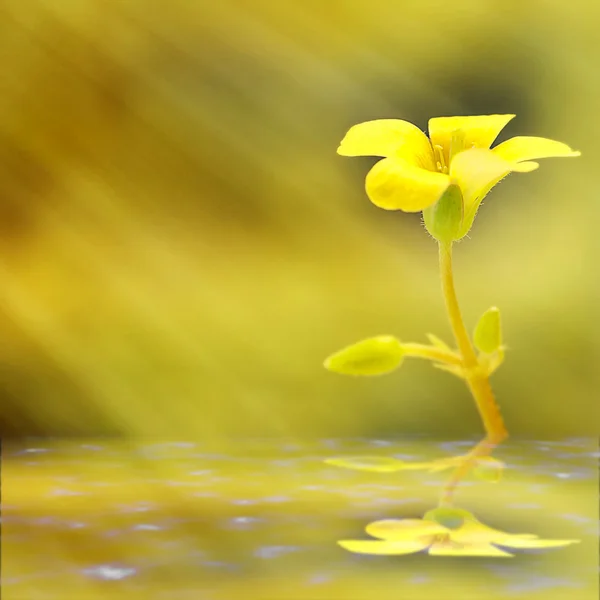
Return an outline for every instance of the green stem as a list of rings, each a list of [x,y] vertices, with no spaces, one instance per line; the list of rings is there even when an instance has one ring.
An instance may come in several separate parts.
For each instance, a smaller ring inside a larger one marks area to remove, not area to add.
[[[403,343],[402,348],[406,356],[421,358],[437,361],[448,364],[458,366],[462,366],[462,358],[452,351],[421,344],[413,343]]]
[[[508,437],[508,433],[506,429],[492,390],[487,374],[481,369],[474,349],[464,324],[455,289],[452,262],[452,243],[447,244],[439,243],[439,260],[443,293],[449,318],[455,339],[461,354],[467,385],[475,401],[479,413],[485,427],[486,437],[468,454],[466,459],[456,468],[443,490],[439,505],[451,505],[456,488],[476,464],[479,458],[490,455],[497,445]]]

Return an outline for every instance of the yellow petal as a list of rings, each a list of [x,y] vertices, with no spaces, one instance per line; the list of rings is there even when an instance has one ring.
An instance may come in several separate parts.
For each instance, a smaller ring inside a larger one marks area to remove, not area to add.
[[[503,538],[494,539],[493,543],[505,547],[516,549],[525,549],[546,548],[563,547],[577,543],[579,543],[579,540],[550,540],[527,538],[512,536],[508,536]]]
[[[529,172],[536,169],[539,165],[534,162],[511,163],[504,160],[489,150],[481,149],[471,149],[463,152],[454,158],[450,166],[450,174],[453,182],[460,186],[463,194],[464,204],[464,217],[462,227],[456,239],[459,239],[468,233],[473,223],[477,210],[486,194],[508,174],[513,171],[520,172]]]
[[[530,534],[510,534],[494,529],[483,524],[473,517],[472,519],[466,519],[460,527],[452,532],[452,540],[458,543],[465,544],[497,543],[498,538],[506,541],[511,540],[528,540],[537,538],[537,536]]]
[[[432,545],[429,554],[435,556],[478,556],[501,557],[512,557],[513,555],[488,544],[472,545],[468,545],[456,544],[451,541],[449,542],[439,542]]]
[[[369,198],[376,206],[388,210],[402,210],[406,212],[418,212],[435,203],[442,195],[450,183],[448,175],[419,168],[401,159],[385,158],[374,165],[366,178],[366,191]]]
[[[399,471],[404,469],[406,465],[404,462],[390,457],[363,456],[357,457],[344,457],[327,459],[323,462],[330,465],[349,469],[373,472],[383,472],[383,473]]]
[[[489,150],[481,149],[472,149],[463,152],[456,156],[450,166],[450,176],[461,188],[465,205],[465,214],[475,203],[480,201],[489,190],[504,177],[512,171],[528,172],[537,168],[537,163],[520,163],[508,162]]]
[[[370,535],[385,540],[395,541],[400,540],[407,540],[430,536],[432,538],[436,535],[448,533],[448,529],[439,524],[418,519],[403,519],[395,520],[391,519],[373,522],[367,525],[366,532]]]
[[[342,540],[337,542],[341,547],[351,552],[360,554],[381,555],[395,555],[410,554],[422,551],[429,546],[430,541],[409,540],[403,541],[377,541],[369,540],[365,541],[357,540]]]
[[[574,151],[567,145],[563,143],[549,139],[538,137],[519,136],[510,139],[491,149],[496,155],[510,162],[518,162],[536,159],[554,157],[575,157],[581,154],[579,151]]]
[[[425,133],[413,124],[403,120],[387,119],[381,119],[362,123],[354,126],[348,131],[337,150],[338,154],[345,156],[374,156],[389,157],[394,156],[403,159],[416,166],[431,170],[435,170],[435,165],[431,145]]]
[[[442,146],[446,163],[449,164],[450,150],[453,133],[459,130],[461,131],[460,140],[463,149],[469,149],[473,147],[488,149],[501,131],[516,115],[485,115],[478,116],[437,117],[429,120],[429,137],[433,146]],[[457,149],[453,148],[452,154],[457,155]],[[457,136],[455,134],[455,143]]]

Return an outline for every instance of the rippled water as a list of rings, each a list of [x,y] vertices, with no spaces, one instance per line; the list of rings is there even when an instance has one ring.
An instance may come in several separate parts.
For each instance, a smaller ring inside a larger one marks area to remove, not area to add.
[[[373,520],[385,518],[418,518],[435,505],[447,473],[430,474],[417,471],[382,474],[344,470],[323,464],[324,458],[348,455],[378,455],[418,461],[463,453],[477,440],[440,442],[423,439],[400,440],[323,440],[308,442],[238,441],[219,448],[192,442],[33,441],[3,445],[2,510],[2,587],[5,598],[80,598],[259,599],[450,598],[598,598],[598,440],[577,439],[541,441],[510,441],[494,455],[508,464],[504,479],[497,485],[468,479],[458,492],[457,504],[475,513],[486,524],[513,533],[534,533],[544,538],[579,539],[581,544],[555,550],[522,552],[514,558],[444,558],[421,554],[394,557],[356,556],[336,546],[336,539],[365,538],[364,525]]]

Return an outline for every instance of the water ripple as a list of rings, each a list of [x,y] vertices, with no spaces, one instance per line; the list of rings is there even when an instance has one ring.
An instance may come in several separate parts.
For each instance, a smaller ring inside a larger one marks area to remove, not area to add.
[[[120,580],[136,575],[137,571],[134,567],[126,567],[121,565],[107,564],[90,567],[82,570],[83,574],[90,577],[103,580],[112,580],[110,581]]]

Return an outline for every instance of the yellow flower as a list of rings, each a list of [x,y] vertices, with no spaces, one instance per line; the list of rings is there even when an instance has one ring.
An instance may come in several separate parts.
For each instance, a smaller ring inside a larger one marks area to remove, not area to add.
[[[577,543],[579,540],[543,540],[532,534],[510,534],[488,527],[479,521],[468,511],[456,508],[439,508],[428,512],[423,519],[384,520],[371,523],[366,528],[367,533],[379,540],[344,540],[337,542],[341,547],[354,553],[377,555],[399,555],[416,553],[425,550],[432,556],[486,556],[509,557],[515,556],[497,547],[513,549],[533,549],[562,547]]]
[[[337,151],[342,156],[376,156],[384,158],[376,163],[366,177],[366,192],[371,201],[378,207],[389,210],[402,210],[406,212],[418,212],[434,205],[453,184],[459,187],[463,198],[463,214],[462,227],[458,239],[468,232],[481,202],[494,185],[511,172],[530,172],[540,166],[532,159],[575,156],[581,155],[563,143],[540,137],[514,137],[490,149],[498,134],[515,115],[486,115],[484,116],[442,117],[429,119],[429,138],[416,126],[406,121],[391,119],[369,121],[353,126],[342,141]]]

